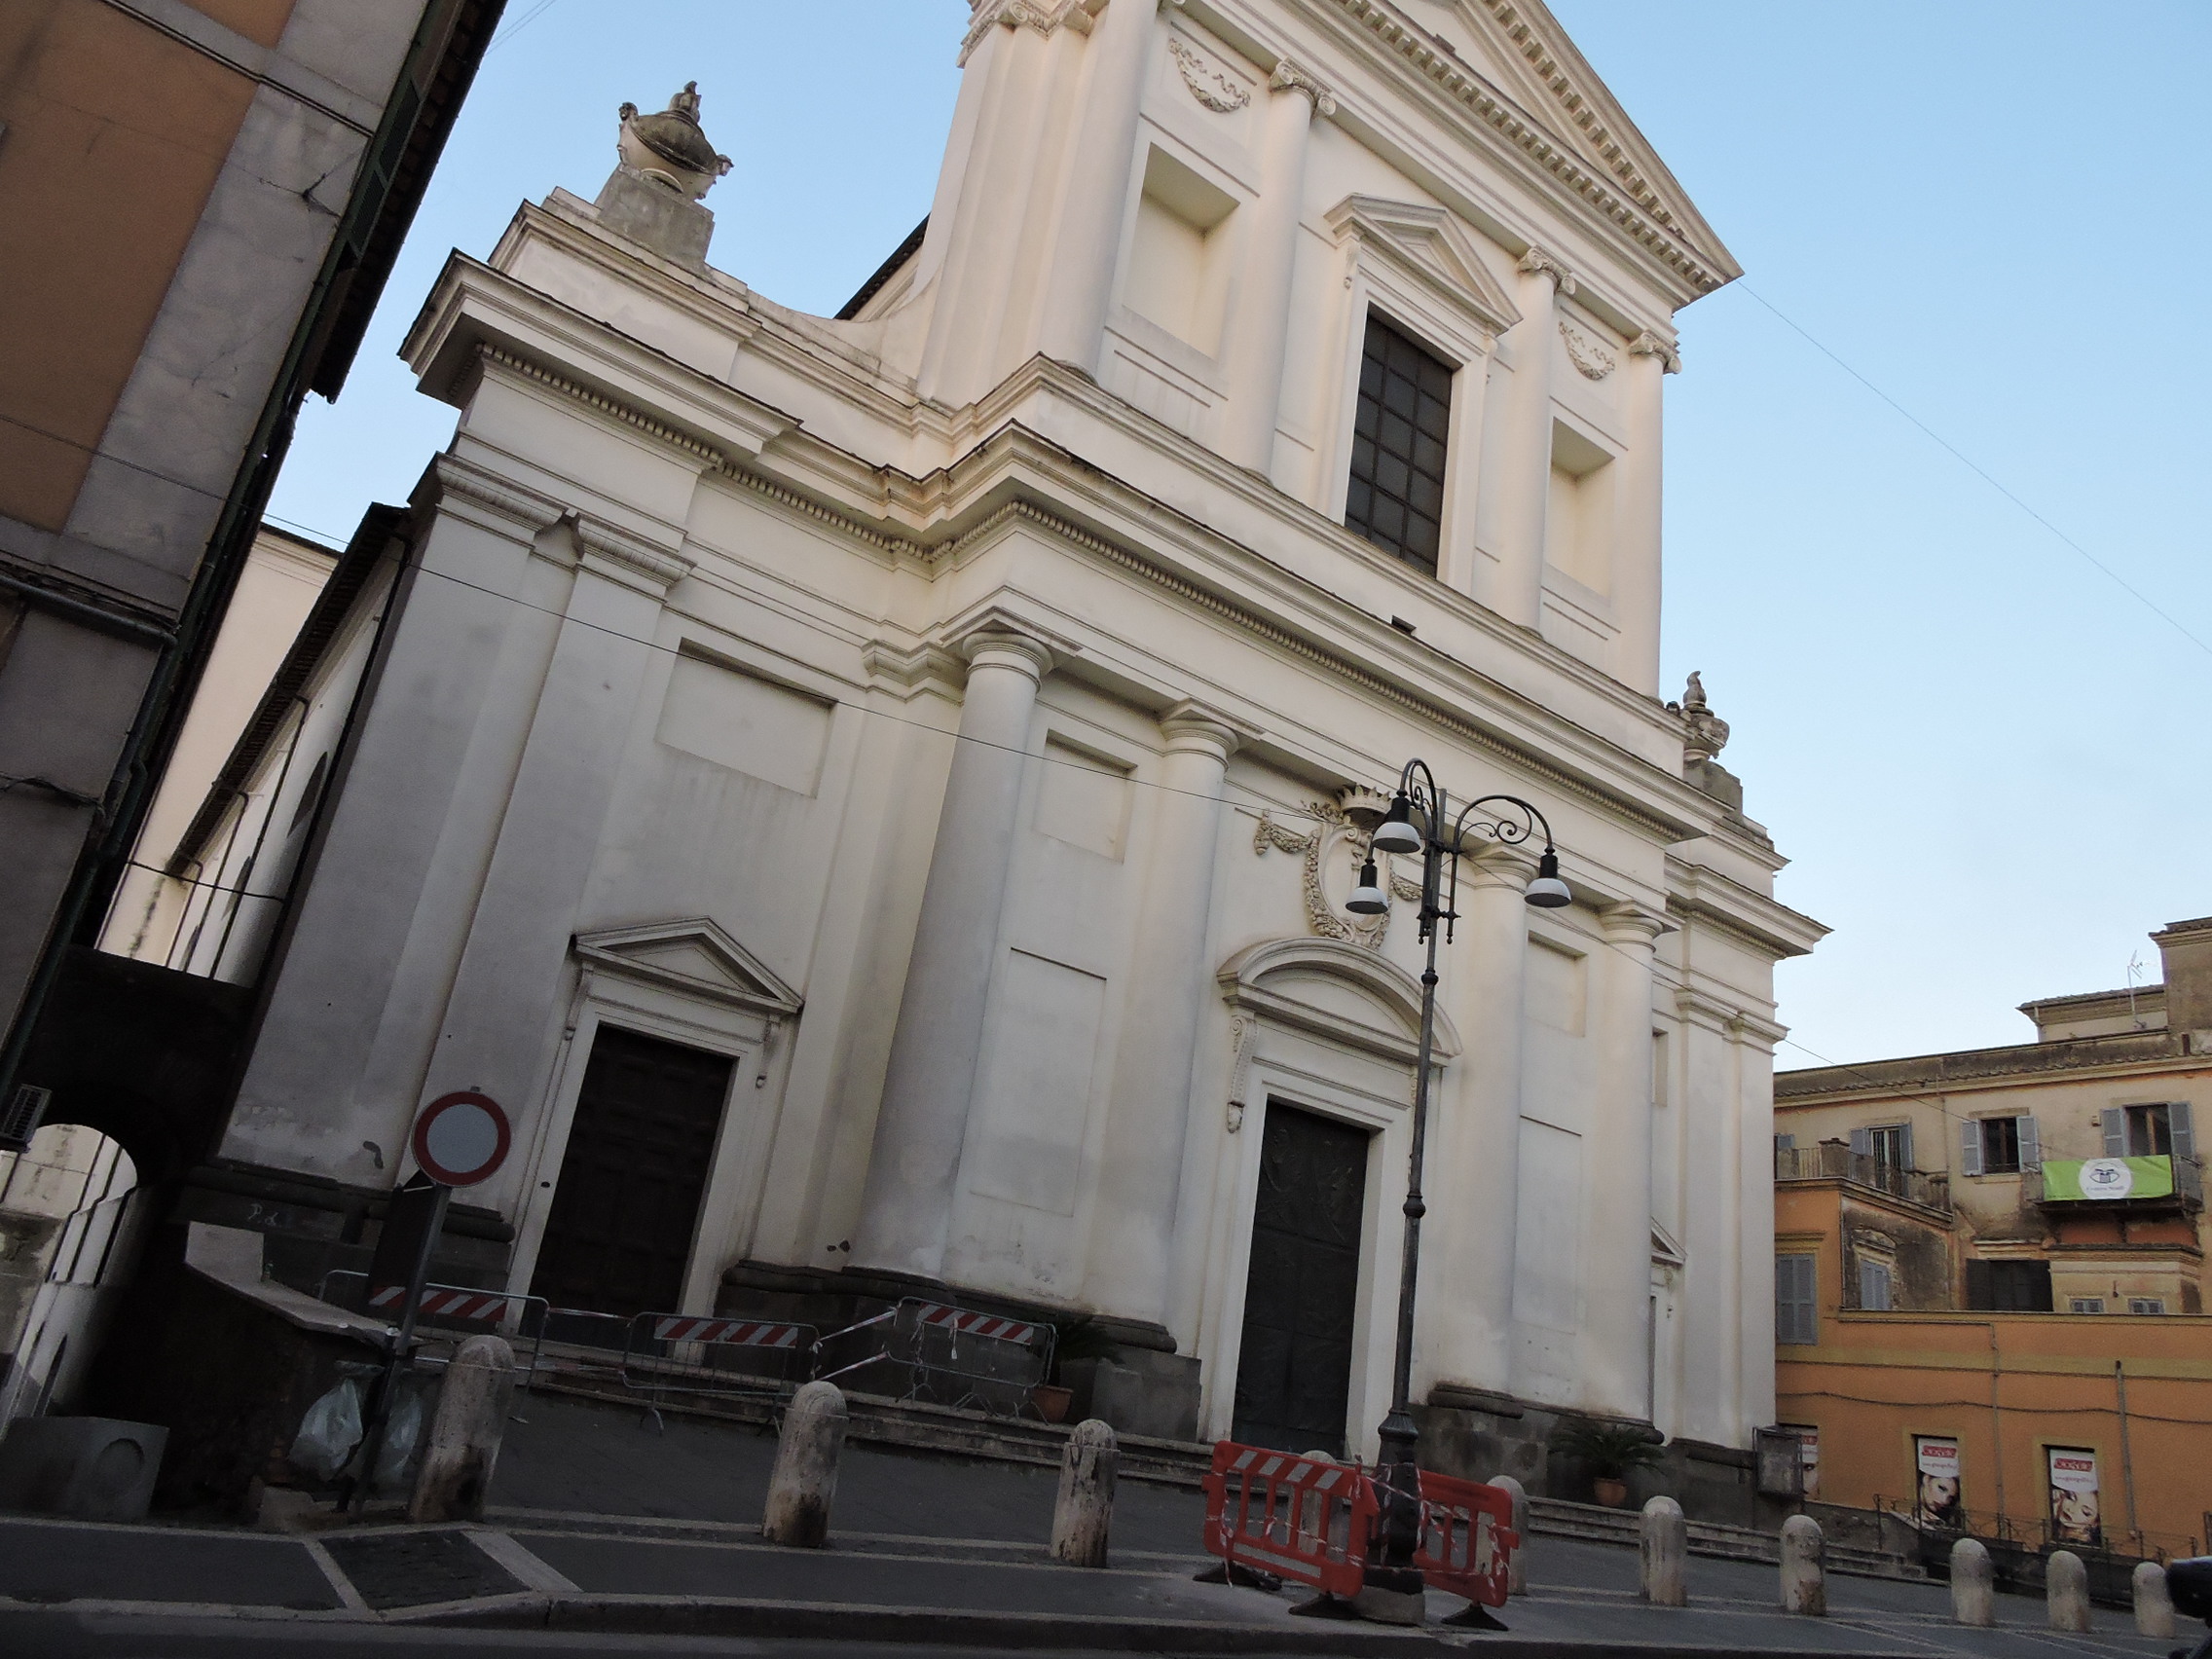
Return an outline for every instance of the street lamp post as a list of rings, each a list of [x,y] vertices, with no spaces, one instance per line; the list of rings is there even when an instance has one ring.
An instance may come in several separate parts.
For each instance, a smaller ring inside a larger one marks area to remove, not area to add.
[[[1544,842],[1537,872],[1523,894],[1529,905],[1551,909],[1571,903],[1571,894],[1561,878],[1549,823],[1534,805],[1511,794],[1493,793],[1468,800],[1455,813],[1424,760],[1407,762],[1391,805],[1373,834],[1358,885],[1346,903],[1355,914],[1382,914],[1389,903],[1375,863],[1375,854],[1417,854],[1421,860],[1419,937],[1426,945],[1407,1190],[1391,1407],[1379,1428],[1378,1485],[1382,1494],[1380,1551],[1374,1552],[1365,1577],[1368,1589],[1419,1597],[1423,1584],[1415,1561],[1420,1532],[1417,1428],[1409,1409],[1420,1223],[1425,1212],[1422,1180],[1432,1061],[1439,922],[1448,940],[1456,918],[1458,861],[1470,833],[1503,845],[1523,844],[1540,830]],[[1451,873],[1447,888],[1443,870],[1449,858]]]

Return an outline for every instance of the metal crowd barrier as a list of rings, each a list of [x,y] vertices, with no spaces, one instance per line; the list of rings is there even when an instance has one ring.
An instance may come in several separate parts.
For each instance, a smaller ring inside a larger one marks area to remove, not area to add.
[[[778,1394],[809,1378],[819,1336],[814,1326],[798,1323],[648,1312],[636,1315],[628,1324],[619,1373],[624,1387],[646,1393],[653,1410],[663,1396],[673,1394],[715,1396]]]
[[[461,1336],[486,1334],[505,1337],[516,1349],[516,1365],[522,1386],[527,1388],[537,1368],[548,1309],[543,1298],[523,1293],[436,1283],[426,1284],[417,1313],[418,1333]],[[364,1313],[381,1314],[397,1321],[406,1288],[396,1285],[369,1287],[367,1272],[351,1270],[331,1270],[317,1282],[316,1299]]]
[[[908,1297],[881,1313],[819,1339],[813,1375],[820,1380],[848,1379],[848,1385],[902,1400],[919,1400],[1004,1416],[1038,1415],[1032,1392],[1049,1376],[1054,1334],[1051,1326]]]

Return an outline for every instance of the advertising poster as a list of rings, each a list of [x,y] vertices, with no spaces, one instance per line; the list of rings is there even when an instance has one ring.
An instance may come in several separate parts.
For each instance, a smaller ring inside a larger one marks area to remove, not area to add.
[[[1802,1426],[1795,1430],[1799,1438],[1799,1447],[1802,1469],[1802,1489],[1804,1499],[1818,1501],[1820,1494],[1819,1470],[1820,1444],[1818,1427]]]
[[[1915,1435],[1916,1493],[1915,1522],[1922,1527],[1963,1530],[1965,1520],[1961,1498],[1961,1459],[1959,1444],[1953,1437]]]
[[[2094,1451],[2047,1447],[2051,1523],[2054,1542],[2095,1545],[2101,1541],[2101,1515],[2097,1460]]]

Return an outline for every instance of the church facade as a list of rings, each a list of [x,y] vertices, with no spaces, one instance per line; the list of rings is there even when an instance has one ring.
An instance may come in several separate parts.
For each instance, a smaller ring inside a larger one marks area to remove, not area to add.
[[[915,1292],[984,1309],[1096,1319],[1141,1382],[1154,1431],[1372,1450],[1387,1400],[1420,992],[1410,859],[1386,872],[1387,915],[1343,907],[1402,763],[1420,756],[1456,798],[1509,791],[1546,815],[1574,903],[1524,905],[1534,848],[1471,845],[1442,963],[1414,1392],[1430,1441],[1475,1472],[1542,1473],[1535,1426],[1575,1412],[1645,1420],[1683,1440],[1741,1450],[1773,1416],[1772,972],[1822,932],[1771,897],[1781,859],[1714,757],[1726,727],[1659,696],[1662,391],[1679,310],[1737,274],[1727,252],[1541,5],[1506,0],[979,0],[938,192],[925,224],[835,319],[792,312],[706,262],[715,157],[694,95],[622,125],[622,165],[599,197],[523,205],[489,261],[453,257],[403,348],[424,390],[461,412],[348,630],[363,688],[323,767],[302,751],[265,809],[299,834],[297,891],[282,924],[236,936],[266,960],[267,1003],[219,1161],[302,1196],[388,1190],[420,1106],[457,1088],[501,1101],[516,1132],[500,1174],[471,1191],[490,1272],[564,1306],[838,1316]]]

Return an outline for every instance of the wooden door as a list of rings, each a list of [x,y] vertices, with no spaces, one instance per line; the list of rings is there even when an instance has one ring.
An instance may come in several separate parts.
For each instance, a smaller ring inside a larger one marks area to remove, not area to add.
[[[1340,1456],[1344,1450],[1359,1272],[1369,1132],[1271,1101],[1267,1114],[1244,1309],[1233,1433],[1236,1441],[1295,1452],[1317,1450]]]
[[[732,1069],[731,1059],[604,1025],[598,1029],[574,1114],[531,1289],[552,1306],[622,1314],[678,1309]]]

